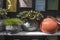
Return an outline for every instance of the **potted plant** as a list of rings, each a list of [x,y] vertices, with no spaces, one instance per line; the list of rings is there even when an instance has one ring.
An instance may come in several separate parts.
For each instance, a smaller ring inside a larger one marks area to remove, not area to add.
[[[3,22],[3,23],[5,26],[7,31],[11,31],[9,32],[14,33],[21,31],[21,25],[23,25],[23,21],[17,18],[12,18],[8,19],[5,19]]]
[[[42,20],[40,19],[44,17],[43,16],[41,12],[37,11],[36,11],[30,10],[32,11],[28,11],[18,12],[20,13],[16,16],[25,22],[24,25],[26,27],[22,27],[29,31],[33,31],[36,30],[36,29],[38,26],[37,20],[38,21]]]
[[[6,19],[7,18],[7,10],[2,8],[0,8],[0,31],[4,31],[5,29],[4,29],[4,26],[2,25],[3,19]],[[3,27],[2,26],[3,26]]]

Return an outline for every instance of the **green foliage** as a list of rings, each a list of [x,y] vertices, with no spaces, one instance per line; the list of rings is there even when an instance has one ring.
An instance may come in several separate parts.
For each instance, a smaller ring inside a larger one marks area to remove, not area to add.
[[[6,25],[23,25],[23,21],[17,18],[12,18],[10,19],[4,19],[3,24]]]
[[[39,18],[43,18],[43,16],[40,12],[36,11],[31,11],[33,10],[29,11],[25,11],[21,12],[17,15],[18,18],[23,19],[34,20],[38,20]]]
[[[7,18],[7,10],[5,9],[0,8],[0,17],[5,18]]]

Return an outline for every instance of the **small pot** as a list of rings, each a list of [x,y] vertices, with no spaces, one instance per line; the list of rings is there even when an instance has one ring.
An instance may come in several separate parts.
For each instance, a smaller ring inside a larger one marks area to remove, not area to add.
[[[60,21],[57,21],[58,25],[58,30],[60,30]]]
[[[58,15],[56,18],[58,25],[58,29],[60,32],[60,17]]]
[[[2,23],[4,22],[2,21],[4,20],[0,19],[0,32],[3,31],[5,31],[5,28]]]

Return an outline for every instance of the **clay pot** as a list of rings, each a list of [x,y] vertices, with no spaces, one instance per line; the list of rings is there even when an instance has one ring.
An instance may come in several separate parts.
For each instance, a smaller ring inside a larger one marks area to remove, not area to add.
[[[58,26],[59,32],[60,30],[60,24],[59,22]]]
[[[58,30],[58,26],[57,21],[53,18],[47,18],[43,19],[43,20],[41,24],[40,23],[40,28],[42,32],[50,33],[54,33]]]
[[[56,18],[57,20],[58,26],[59,31],[60,29],[60,18]]]

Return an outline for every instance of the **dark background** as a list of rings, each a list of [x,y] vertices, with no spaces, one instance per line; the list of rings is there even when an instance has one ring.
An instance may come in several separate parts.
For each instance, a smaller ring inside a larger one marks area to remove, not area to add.
[[[55,16],[53,17],[60,16],[60,0],[59,0],[58,5],[58,10],[47,10],[47,1],[49,0],[46,0],[45,5],[45,11],[41,11],[42,13],[45,17],[50,15],[51,16]],[[30,10],[35,10],[35,1],[37,0],[32,0],[32,8],[21,8],[18,6],[19,4],[19,0],[17,0],[17,8],[17,12],[8,12],[8,15],[6,16],[12,17],[16,17],[17,14],[22,11],[27,10],[27,11]],[[3,8],[6,8],[6,0],[3,0]]]
[[[17,11],[15,12],[8,12],[8,15],[6,16],[12,17],[16,17],[17,14],[22,11],[27,10],[27,11],[30,10],[35,10],[35,0],[32,0],[33,4],[32,2],[32,8],[25,8],[27,7],[23,8],[20,8],[19,5],[19,0],[17,0]],[[6,8],[6,0],[3,0],[3,8]]]

